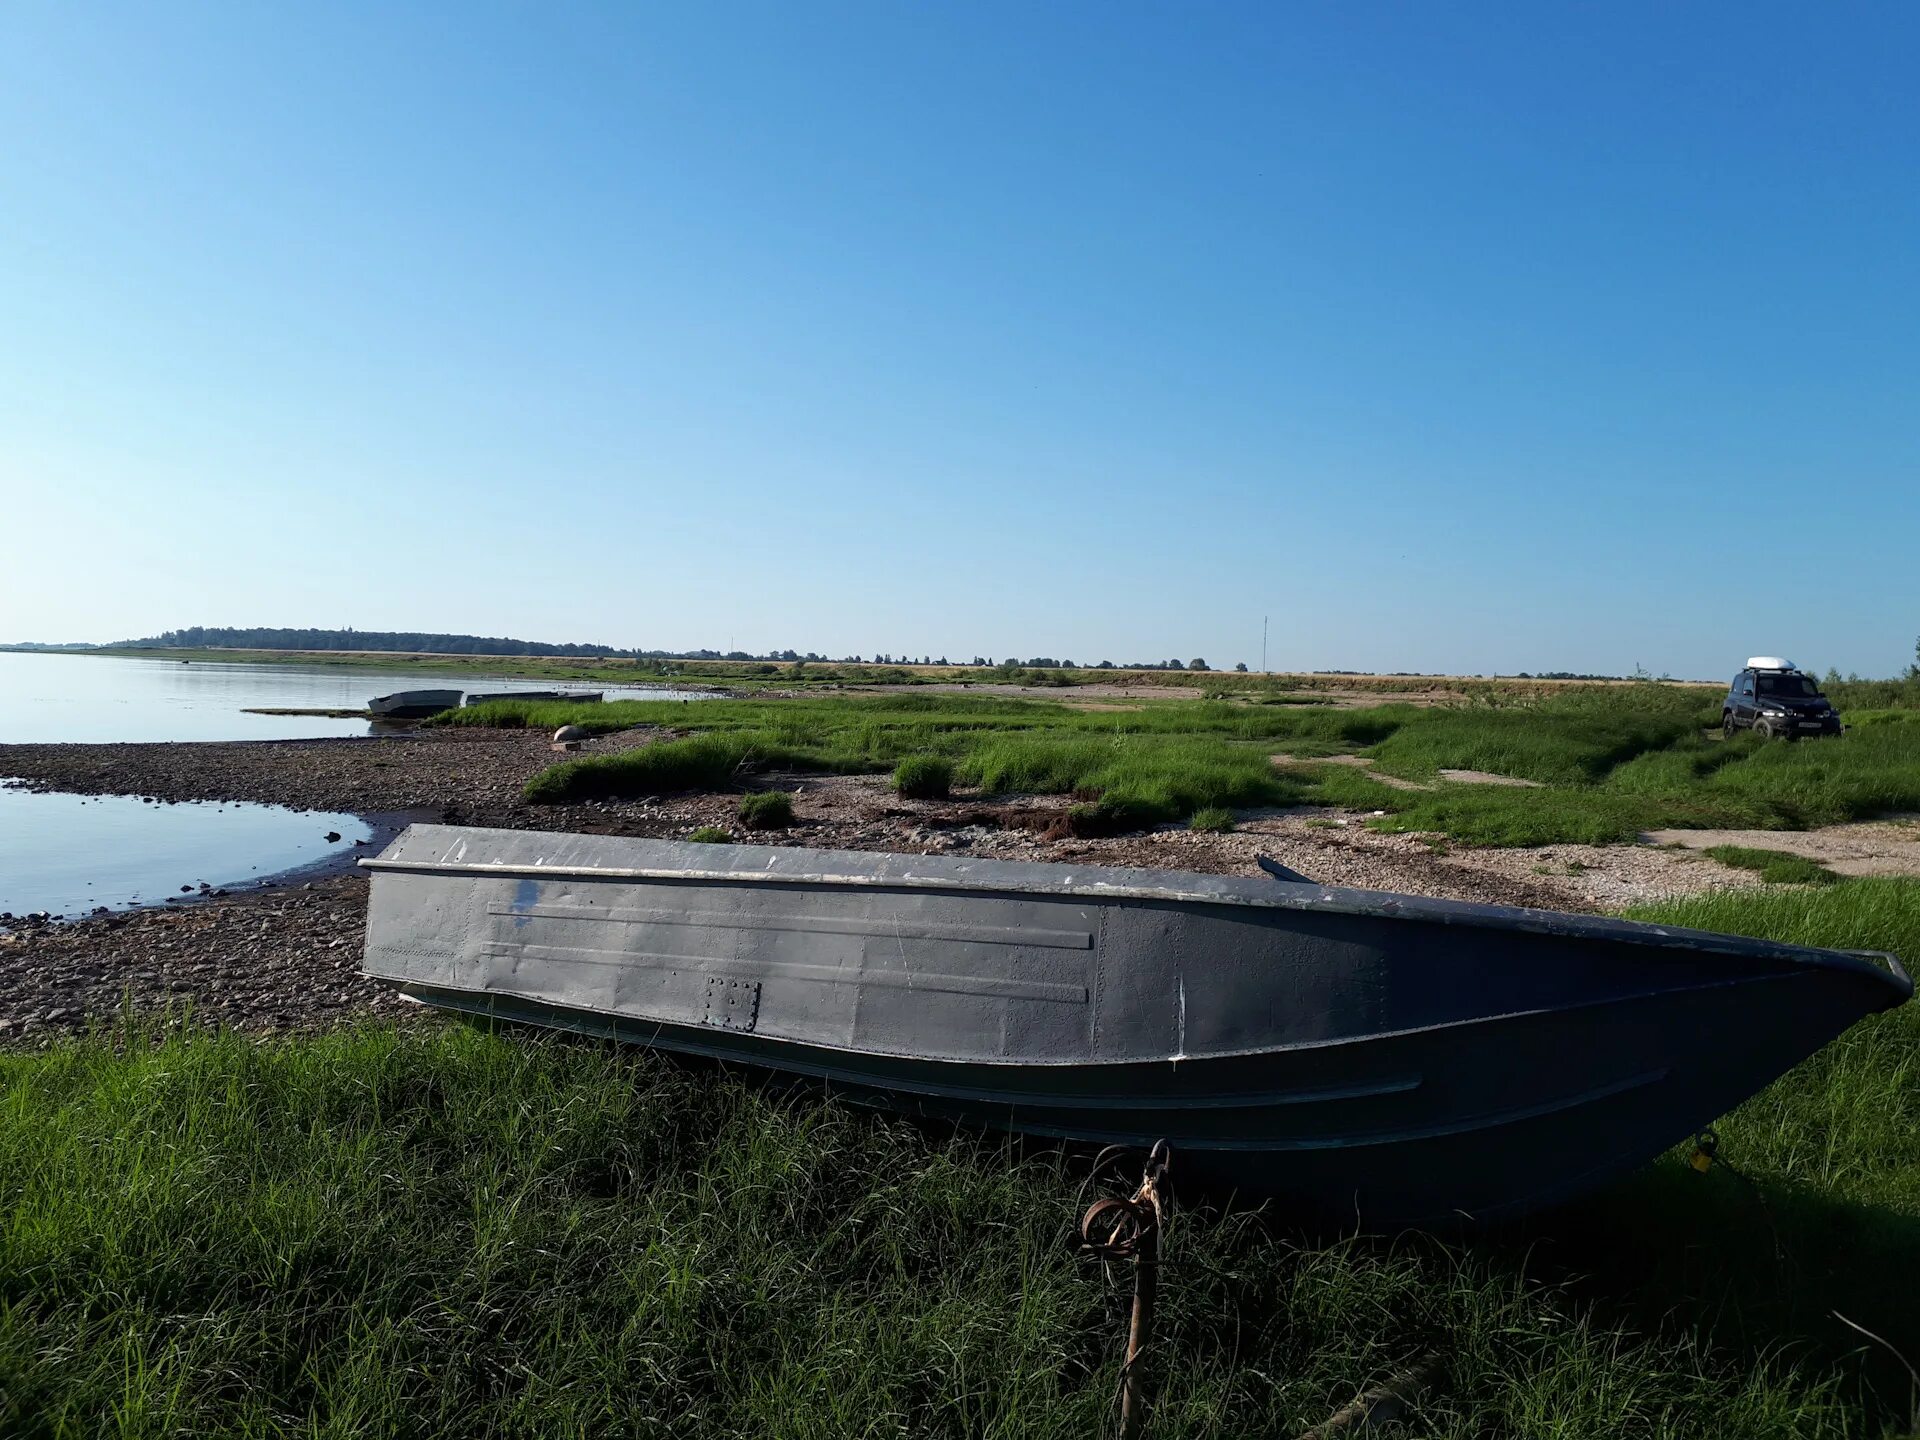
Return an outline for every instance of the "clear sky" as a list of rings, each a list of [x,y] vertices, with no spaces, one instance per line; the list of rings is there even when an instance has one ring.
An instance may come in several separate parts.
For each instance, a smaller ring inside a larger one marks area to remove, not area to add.
[[[194,623],[422,628],[628,645],[1257,662],[1264,613],[1274,668],[1659,671],[1720,677],[1758,650],[1883,675],[1911,659],[1920,593],[1920,6],[1890,5],[919,4],[99,5],[16,0],[0,10],[0,639],[108,640]]]

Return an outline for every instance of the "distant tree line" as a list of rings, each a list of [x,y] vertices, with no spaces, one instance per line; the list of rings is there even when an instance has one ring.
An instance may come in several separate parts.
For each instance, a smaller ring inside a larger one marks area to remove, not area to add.
[[[1547,672],[1527,672],[1523,671],[1512,677],[1517,679],[1599,681],[1621,681],[1630,677],[1610,674],[1559,671]],[[1647,678],[1642,675],[1632,678]]]
[[[702,649],[677,651],[572,643],[558,644],[506,638],[443,633],[367,631],[351,629],[193,626],[170,630],[156,636],[117,642],[114,648],[218,648],[282,650],[407,652],[411,653],[629,658],[639,660],[732,661],[869,664],[861,654],[832,659],[819,653],[785,649],[759,654],[737,650]],[[988,669],[1079,669],[1074,660],[1045,657],[1002,660],[978,656],[957,665]],[[1210,668],[1203,658],[1184,662],[1176,659],[1120,665],[1105,659],[1088,669],[1205,671]],[[876,652],[871,664],[949,666],[948,657],[915,657]]]
[[[381,651],[453,654],[610,657],[640,657],[637,650],[593,644],[554,644],[508,638],[439,633],[366,631],[347,629],[194,626],[168,631],[160,635],[120,643],[134,648],[223,648],[334,651]]]

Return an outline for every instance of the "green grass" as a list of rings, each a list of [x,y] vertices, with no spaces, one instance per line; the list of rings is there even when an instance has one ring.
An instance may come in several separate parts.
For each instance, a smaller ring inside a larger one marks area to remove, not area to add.
[[[1841,877],[1820,863],[1791,853],[1778,850],[1730,845],[1707,847],[1704,853],[1723,864],[1757,872],[1767,884],[1811,884],[1820,885],[1837,883]]]
[[[1575,692],[1551,704],[1525,709],[1434,710],[1399,728],[1368,751],[1385,770],[1408,776],[1427,777],[1443,767],[1475,770],[1546,783],[1574,785],[1596,782],[1617,766],[1649,751],[1662,749],[1694,734],[1712,719],[1694,694],[1650,687],[1643,690],[1598,689]]]
[[[1310,795],[1312,784],[1271,764],[1275,743],[1299,736],[1345,736],[1349,745],[1377,739],[1416,711],[1272,711],[1227,704],[1159,704],[1130,712],[1084,712],[1049,703],[948,697],[887,696],[789,701],[712,701],[684,706],[651,702],[596,706],[502,703],[449,713],[444,723],[466,726],[592,724],[604,730],[647,725],[700,730],[615,754],[564,761],[529,782],[527,798],[542,803],[737,788],[753,773],[769,770],[857,773],[889,772],[907,761],[947,765],[951,779],[990,792],[1084,795],[1107,829],[1187,819],[1197,808],[1298,804]]]
[[[741,823],[749,830],[776,830],[788,828],[792,824],[794,816],[791,798],[785,791],[766,791],[749,794],[741,800],[738,812]]]
[[[920,694],[748,701],[492,704],[449,713],[440,724],[550,728],[576,722],[600,730],[654,725],[667,737],[652,746],[564,762],[528,785],[528,798],[549,802],[739,788],[756,772],[888,773],[908,762],[948,765],[951,780],[995,794],[1074,794],[1105,829],[1189,820],[1196,810],[1317,803],[1381,812],[1379,828],[1440,833],[1467,844],[1616,843],[1659,828],[1798,829],[1920,807],[1920,711],[1868,711],[1842,738],[1790,743],[1708,735],[1714,701],[1697,690],[1634,684],[1571,690],[1529,703],[1428,709],[1401,704],[1356,708],[1157,701],[1129,711],[1085,711],[1050,702]],[[1356,752],[1372,757],[1380,771],[1426,784],[1426,791],[1397,790],[1353,767],[1316,764],[1315,759]],[[1457,784],[1438,778],[1442,769],[1477,770],[1537,781],[1542,788]]]
[[[1733,1115],[1720,1128],[1743,1165],[1773,1182],[1790,1183],[1847,1204],[1883,1207],[1885,1216],[1857,1216],[1870,1229],[1881,1220],[1906,1235],[1904,1255],[1917,1267],[1887,1278],[1907,1287],[1920,1273],[1920,1064],[1920,1006],[1912,1003],[1862,1022]],[[1849,878],[1820,888],[1720,891],[1629,912],[1635,919],[1831,948],[1882,951],[1902,957],[1911,967],[1920,957],[1920,881],[1915,878]],[[1920,1309],[1906,1310],[1899,1343],[1920,1363]]]
[[[700,826],[690,833],[687,838],[690,842],[720,844],[731,843],[732,838],[729,832],[719,827],[711,826]]]
[[[731,788],[750,770],[782,759],[781,748],[751,734],[732,733],[700,736],[635,749],[610,757],[597,756],[564,762],[537,775],[525,788],[527,799],[545,803],[603,795],[649,795],[691,790],[722,790]]]
[[[953,766],[943,756],[915,755],[901,761],[894,771],[893,787],[902,797],[928,799],[946,799],[952,790]]]
[[[406,1035],[375,1031],[261,1046],[230,1038],[69,1045],[45,1057],[0,1057],[0,1191],[11,1223],[0,1233],[0,1431],[11,1436],[709,1435],[1082,1437],[1110,1432],[1124,1300],[1120,1284],[1062,1243],[1077,1209],[1078,1173],[983,1138],[944,1138],[836,1105],[784,1097],[634,1052],[449,1029]],[[1783,1351],[1755,1358],[1718,1348],[1680,1317],[1647,1327],[1532,1271],[1521,1248],[1456,1248],[1426,1239],[1306,1243],[1258,1216],[1183,1212],[1169,1234],[1154,1368],[1156,1437],[1297,1434],[1397,1365],[1437,1348],[1443,1367],[1419,1431],[1432,1436],[1841,1436],[1862,1419],[1847,1364]]]
[[[1687,733],[1663,748],[1645,750],[1586,784],[1556,784],[1536,790],[1488,786],[1443,786],[1428,795],[1400,794],[1382,799],[1381,807],[1397,812],[1381,827],[1405,830],[1440,830],[1470,843],[1499,845],[1630,842],[1642,831],[1665,828],[1802,829],[1920,808],[1920,722],[1905,719],[1858,727],[1835,739],[1769,743],[1744,735],[1729,741]]]
[[[949,1134],[627,1049],[462,1028],[372,1029],[266,1043],[176,1029],[127,1028],[0,1060],[0,1427],[7,1437],[677,1435],[1084,1437],[1111,1432],[1125,1284],[1063,1243],[1084,1199],[1079,1163],[972,1134]],[[1441,1369],[1413,1430],[1425,1437],[1831,1440],[1896,1434],[1909,1406],[1904,1371],[1833,1318],[1834,1309],[1920,1355],[1920,1008],[1873,1016],[1720,1123],[1725,1167],[1700,1177],[1673,1157],[1580,1206],[1474,1240],[1308,1238],[1270,1214],[1180,1209],[1169,1233],[1153,1368],[1155,1437],[1299,1434],[1400,1364],[1435,1352]],[[1920,956],[1920,881],[1854,880],[1823,888],[1725,892],[1636,912],[1658,922]]]
[[[1235,821],[1232,810],[1221,807],[1208,807],[1195,812],[1189,821],[1189,828],[1198,831],[1217,833],[1229,833],[1234,829]]]

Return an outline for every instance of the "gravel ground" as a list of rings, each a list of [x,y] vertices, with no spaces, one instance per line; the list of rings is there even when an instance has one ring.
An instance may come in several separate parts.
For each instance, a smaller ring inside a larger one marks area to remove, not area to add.
[[[43,789],[150,796],[161,802],[228,800],[492,826],[676,838],[706,824],[764,843],[1168,868],[1220,874],[1259,874],[1254,855],[1265,852],[1321,883],[1571,911],[1608,909],[1663,896],[1759,881],[1687,851],[1637,847],[1558,846],[1528,851],[1447,850],[1416,837],[1374,834],[1356,817],[1325,810],[1246,815],[1236,832],[1219,836],[1176,829],[1105,839],[1064,837],[1065,799],[910,801],[893,795],[880,777],[773,776],[761,782],[794,791],[797,823],[790,832],[750,836],[737,825],[737,795],[695,795],[571,806],[531,807],[519,797],[524,781],[556,759],[543,735],[458,729],[377,738],[211,744],[0,745],[0,773]],[[0,930],[0,1043],[34,1044],[112,1016],[125,1002],[144,1012],[187,1009],[196,1021],[261,1032],[322,1028],[352,1017],[411,1014],[384,987],[358,977],[368,886],[359,872],[287,880],[162,908]],[[629,732],[593,742],[600,753],[652,742],[654,732]]]
[[[337,877],[174,909],[130,912],[68,924],[28,925],[0,936],[0,1041],[43,1040],[110,1018],[129,1001],[138,1012],[262,1032],[323,1027],[348,1018],[413,1011],[383,986],[357,974],[365,925],[366,883],[355,875]]]
[[[305,809],[362,813],[429,810],[460,822],[539,829],[545,810],[527,805],[518,794],[528,778],[558,759],[544,733],[451,729],[384,736],[262,742],[73,745],[69,744],[0,745],[0,774],[36,788],[76,793],[141,795],[165,802],[220,800],[270,803]],[[649,742],[647,732],[629,732],[596,743],[598,751]]]

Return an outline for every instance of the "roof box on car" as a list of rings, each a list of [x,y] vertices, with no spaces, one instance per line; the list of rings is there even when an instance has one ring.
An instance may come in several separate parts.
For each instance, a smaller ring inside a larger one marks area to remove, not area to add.
[[[1773,670],[1790,671],[1798,669],[1792,662],[1782,657],[1768,656],[1757,656],[1747,659],[1746,668],[1757,670]]]

